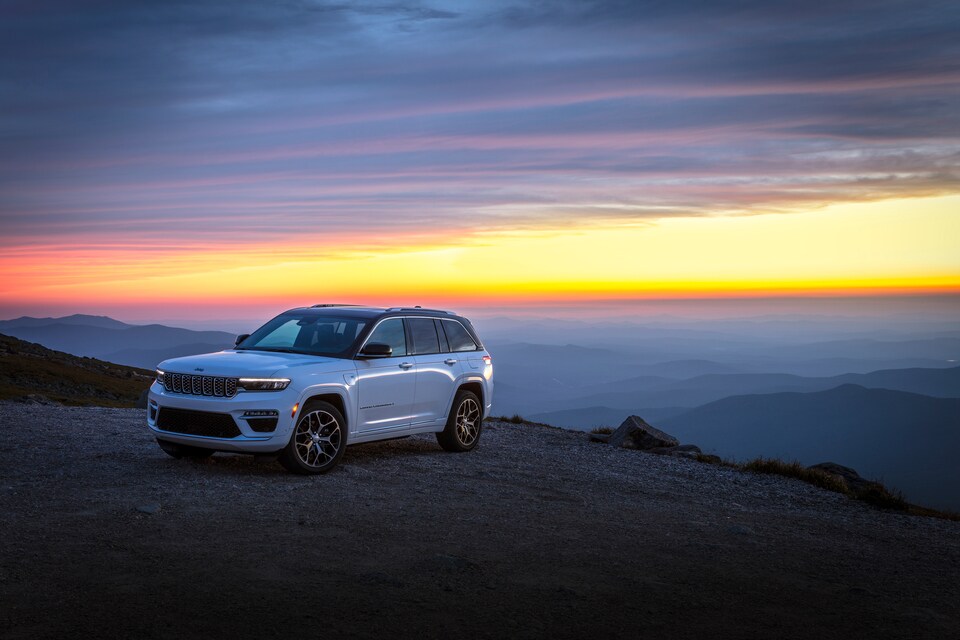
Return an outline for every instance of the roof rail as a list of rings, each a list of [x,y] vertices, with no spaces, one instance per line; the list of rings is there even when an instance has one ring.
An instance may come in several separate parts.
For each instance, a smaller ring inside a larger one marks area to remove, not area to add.
[[[322,303],[318,304],[311,305],[311,308],[316,308],[337,307],[346,307],[359,306],[353,304],[331,303]]]
[[[421,311],[428,312],[441,313],[451,315],[455,315],[454,312],[444,310],[425,308],[423,308],[419,305],[414,307],[392,307],[385,310],[389,312],[400,311]]]

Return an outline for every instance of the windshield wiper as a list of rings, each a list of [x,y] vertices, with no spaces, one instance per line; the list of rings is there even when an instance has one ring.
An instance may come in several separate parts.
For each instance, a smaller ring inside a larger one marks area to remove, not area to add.
[[[247,350],[266,351],[271,352],[294,353],[303,354],[307,352],[295,350],[290,348],[274,347],[243,347],[242,350]]]
[[[273,352],[290,353],[327,358],[337,358],[341,359],[345,357],[343,352],[332,353],[320,352],[313,352],[280,347],[235,347],[235,350],[247,350]]]

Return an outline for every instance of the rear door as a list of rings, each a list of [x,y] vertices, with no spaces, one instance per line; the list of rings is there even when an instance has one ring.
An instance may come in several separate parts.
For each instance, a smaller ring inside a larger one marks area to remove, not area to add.
[[[414,318],[406,319],[408,331],[413,347],[417,373],[416,391],[414,398],[412,424],[421,424],[445,421],[452,401],[456,381],[460,372],[458,360],[447,352],[446,338],[438,321],[432,318]]]
[[[460,321],[451,319],[442,319],[441,324],[448,342],[450,354],[463,368],[465,372],[481,373],[485,365],[483,358],[484,353],[469,332]]]
[[[381,358],[357,358],[358,394],[358,419],[357,430],[362,433],[407,429],[412,421],[412,409],[416,384],[416,364],[408,349],[403,318],[388,318],[378,324],[365,343],[377,342],[388,344],[393,348],[393,356]]]

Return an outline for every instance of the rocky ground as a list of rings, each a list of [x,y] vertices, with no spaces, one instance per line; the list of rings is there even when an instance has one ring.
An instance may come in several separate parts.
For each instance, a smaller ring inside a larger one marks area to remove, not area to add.
[[[488,421],[479,447],[469,454],[445,454],[429,436],[351,447],[337,470],[323,477],[292,477],[275,464],[222,454],[201,462],[170,459],[155,446],[138,410],[59,407],[0,403],[0,637],[329,637],[706,638],[960,638],[960,523],[885,512],[787,478],[760,475],[587,442],[585,434]]]

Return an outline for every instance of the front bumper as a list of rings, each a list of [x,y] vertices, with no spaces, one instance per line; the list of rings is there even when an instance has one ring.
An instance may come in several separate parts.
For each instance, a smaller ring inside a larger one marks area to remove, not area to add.
[[[298,402],[298,392],[288,389],[281,391],[261,391],[253,392],[240,390],[231,398],[182,394],[167,392],[161,385],[154,383],[150,388],[148,396],[147,425],[158,438],[180,444],[224,451],[248,453],[272,453],[283,449],[289,441],[295,422],[293,411]],[[232,417],[240,432],[239,436],[231,438],[220,438],[179,433],[159,428],[157,422],[159,408],[168,408],[226,414]],[[259,411],[274,410],[278,412],[277,428],[271,433],[256,432],[243,417],[244,411]]]

